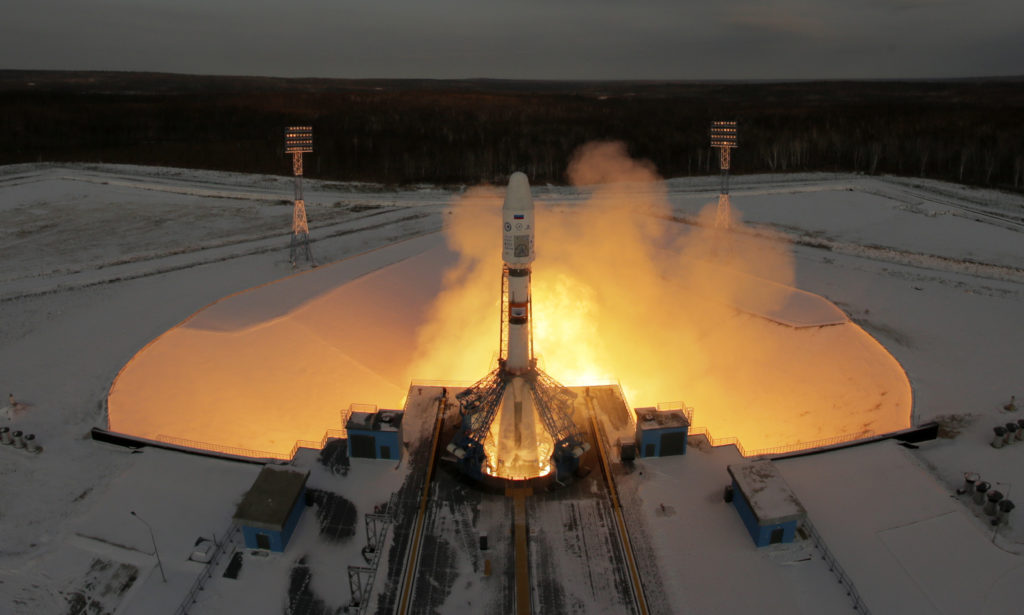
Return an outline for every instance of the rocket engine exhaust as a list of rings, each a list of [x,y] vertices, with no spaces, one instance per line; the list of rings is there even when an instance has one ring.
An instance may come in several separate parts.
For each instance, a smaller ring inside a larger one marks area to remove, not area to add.
[[[502,211],[502,293],[500,350],[497,369],[458,395],[462,425],[447,449],[454,456],[465,473],[478,478],[489,476],[510,480],[522,480],[548,475],[554,469],[558,479],[576,470],[580,457],[589,447],[572,418],[574,394],[537,368],[533,352],[531,282],[535,235],[534,207],[526,174],[517,171],[510,176]]]

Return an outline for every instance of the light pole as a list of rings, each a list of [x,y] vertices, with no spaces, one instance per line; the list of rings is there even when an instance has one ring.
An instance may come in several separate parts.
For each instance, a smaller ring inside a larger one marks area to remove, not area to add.
[[[160,571],[163,582],[166,583],[167,581],[164,571],[152,528],[148,523],[133,511],[130,511],[130,514],[144,524],[149,531]]]

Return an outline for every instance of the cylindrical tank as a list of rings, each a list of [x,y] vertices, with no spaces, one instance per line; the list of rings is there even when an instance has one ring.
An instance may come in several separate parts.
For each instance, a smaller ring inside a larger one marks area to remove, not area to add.
[[[957,493],[963,494],[972,495],[974,491],[974,486],[980,479],[980,474],[973,472],[964,472],[964,483],[962,487]]]
[[[1024,441],[1024,419],[1018,419],[1017,423],[1018,425],[1018,429],[1015,436],[1018,441]]]
[[[996,515],[996,508],[998,504],[1004,497],[1000,491],[996,490],[992,490],[987,493],[986,497],[987,501],[983,509],[986,514],[992,516]]]
[[[1002,426],[995,426],[994,429],[994,437],[990,445],[995,448],[1002,448],[1005,443],[1006,429]]]
[[[24,448],[25,446],[23,436],[23,432],[19,430],[15,430],[12,434],[13,439],[13,443],[16,448]]]
[[[976,484],[973,499],[974,503],[980,506],[984,503],[986,493],[991,487],[990,483],[986,481],[980,481]]]
[[[41,447],[37,444],[36,437],[34,434],[28,434],[24,436],[24,443],[25,447],[28,452],[37,453],[41,451]]]
[[[0,428],[0,443],[7,445],[12,444],[13,440],[10,431],[10,427],[4,426]]]
[[[1006,431],[1005,442],[1008,444],[1014,442],[1016,439],[1016,433],[1018,429],[1017,423],[1013,422],[1009,422],[1005,424]]]
[[[530,272],[528,268],[508,270],[508,331],[506,367],[513,374],[524,373],[531,367],[530,328],[529,318],[530,312]]]
[[[1008,499],[1004,499],[997,504],[996,521],[999,524],[1004,524],[1007,520],[1010,513],[1015,507],[1014,503]]]

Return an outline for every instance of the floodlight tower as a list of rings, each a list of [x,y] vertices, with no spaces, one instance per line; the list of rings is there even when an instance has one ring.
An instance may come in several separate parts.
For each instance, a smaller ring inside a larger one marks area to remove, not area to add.
[[[295,179],[295,189],[292,231],[290,246],[290,262],[294,268],[297,263],[297,254],[302,254],[310,264],[315,267],[316,263],[311,251],[307,218],[304,203],[302,186],[303,166],[303,153],[313,152],[312,126],[291,126],[285,130],[286,152],[292,155],[292,166]]]
[[[720,161],[721,183],[715,223],[716,228],[728,228],[731,223],[731,205],[729,195],[729,174],[731,154],[731,149],[737,148],[737,121],[713,121],[710,129],[711,147],[720,149]]]

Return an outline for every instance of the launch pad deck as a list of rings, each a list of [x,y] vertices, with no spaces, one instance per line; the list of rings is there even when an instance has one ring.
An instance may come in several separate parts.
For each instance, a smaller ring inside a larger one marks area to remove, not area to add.
[[[375,586],[380,590],[369,612],[380,613],[400,612],[404,601],[406,613],[469,612],[647,613],[638,606],[622,540],[596,445],[585,455],[579,475],[564,486],[556,484],[546,490],[535,490],[525,499],[530,606],[524,612],[516,609],[516,568],[525,566],[514,555],[513,533],[514,499],[468,480],[438,454],[431,460],[431,435],[423,432],[420,439],[410,442],[410,472],[396,499],[394,533],[386,571],[382,569]],[[621,415],[626,410],[616,387],[593,387],[593,391],[580,387],[573,417],[591,440],[598,436],[593,431],[586,402],[587,394],[598,414]],[[411,562],[420,495],[430,463],[436,463],[424,511],[416,561]],[[438,439],[443,443],[455,432],[457,408],[449,405]],[[650,588],[660,586],[655,567],[643,573],[643,583]],[[640,550],[650,550],[640,531],[629,537]],[[432,422],[430,417],[423,417],[423,427]]]

